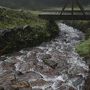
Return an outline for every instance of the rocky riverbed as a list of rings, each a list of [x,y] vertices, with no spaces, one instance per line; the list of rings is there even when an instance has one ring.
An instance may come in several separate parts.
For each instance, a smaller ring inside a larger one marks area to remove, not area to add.
[[[0,57],[0,90],[83,90],[83,88],[88,71],[88,65],[82,60],[83,58],[78,55],[75,51],[75,45],[84,39],[84,34],[78,30],[64,24],[60,23],[58,23],[58,24],[60,31],[59,36],[53,40],[52,41],[43,43],[39,46],[31,48],[24,49],[18,52],[8,55],[4,55]]]

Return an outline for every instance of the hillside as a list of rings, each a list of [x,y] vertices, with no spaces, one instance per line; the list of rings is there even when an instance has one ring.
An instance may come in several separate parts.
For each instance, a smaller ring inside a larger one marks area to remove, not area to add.
[[[55,22],[51,22],[46,20],[40,19],[37,15],[33,14],[29,11],[19,11],[11,9],[1,8],[0,9],[0,55],[14,51],[19,50],[26,47],[32,47],[38,45],[43,42],[47,41],[53,38],[58,35],[59,30],[58,27]],[[53,28],[52,26],[53,24]]]

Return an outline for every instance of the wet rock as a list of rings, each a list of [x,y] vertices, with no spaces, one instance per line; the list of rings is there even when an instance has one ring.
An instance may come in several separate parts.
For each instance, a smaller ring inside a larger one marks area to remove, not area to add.
[[[44,63],[49,66],[53,68],[54,70],[56,68],[58,63],[54,61],[47,59],[43,60]]]
[[[15,69],[14,64],[15,63],[3,62],[2,61],[2,66],[3,70],[11,70],[11,71]]]
[[[13,64],[13,65],[19,61],[17,58],[17,55],[16,57],[12,56],[13,57],[8,57],[5,61],[5,62]]]
[[[89,67],[88,75],[85,81],[84,90],[90,90],[90,58],[88,57],[84,58],[84,59],[89,66]]]
[[[54,87],[54,88],[58,88],[62,86],[64,82],[59,80],[57,80],[57,82]]]
[[[90,58],[84,58],[84,59],[89,66],[90,66]]]
[[[23,31],[23,26],[18,26],[12,29],[14,32]]]
[[[10,86],[13,88],[17,89],[18,88],[20,90],[32,90],[32,88],[31,84],[25,81],[21,81],[17,82]]]
[[[7,90],[21,90],[19,88],[9,87],[9,89]]]
[[[90,90],[90,70],[87,78],[86,77],[85,83],[84,90]]]
[[[43,59],[50,59],[51,57],[51,55],[49,54],[45,54],[43,57]]]
[[[59,29],[57,28],[58,26],[56,24],[55,22],[53,25],[54,28],[49,28],[52,29],[49,33],[48,30],[49,29],[45,29],[51,27],[47,25],[46,24],[46,28],[44,27],[38,26],[38,25],[34,27],[28,25],[16,27],[11,29],[1,30],[0,31],[0,55],[9,53],[22,49],[22,48],[31,47],[38,45],[45,41],[48,41],[50,38],[50,40],[52,39],[51,35],[55,34],[53,35],[55,36],[52,37],[54,37],[58,35]],[[53,30],[54,33],[52,33]],[[52,26],[51,23],[50,25]],[[47,31],[47,35],[46,33]],[[56,33],[57,33],[56,35],[55,33]]]
[[[56,69],[54,69],[50,67],[49,67],[43,71],[44,74],[48,76],[53,76],[57,75],[57,73]]]
[[[23,73],[19,71],[17,71],[16,74],[20,76],[24,74]]]
[[[50,83],[51,82],[48,82],[42,79],[37,79],[37,80],[30,82],[32,86],[43,86]]]
[[[72,83],[74,87],[76,87],[81,84],[82,84],[82,83],[84,79],[81,75],[79,78]]]
[[[62,30],[61,32],[66,32],[66,34],[60,36],[60,38],[57,37],[56,39],[51,41],[47,43],[46,42],[42,45],[39,47],[35,47],[25,50],[27,49],[23,49],[23,50],[19,52],[22,54],[16,53],[15,53],[10,56],[7,55],[6,57],[7,59],[3,61],[3,58],[2,61],[0,63],[0,84],[5,86],[4,89],[7,90],[43,90],[41,89],[50,90],[75,90],[72,86],[72,85],[76,87],[82,84],[84,78],[76,76],[81,74],[86,74],[85,70],[84,69],[85,64],[82,62],[78,54],[77,56],[73,50],[74,48],[74,44],[72,44],[77,42],[75,41],[79,41],[73,36],[77,37],[76,32],[78,32],[79,31],[74,32],[74,29],[70,28],[69,29],[66,25],[60,25],[60,27],[62,27]],[[22,32],[27,31],[31,32],[31,31],[29,26],[26,26],[22,28],[18,28],[15,32],[19,32],[17,34],[19,38],[17,38],[17,40],[19,39],[24,42],[24,40],[28,40],[31,39],[26,36],[31,36],[27,33],[29,32],[24,32],[26,33],[22,35],[21,31]],[[87,86],[85,87],[89,87],[90,82],[88,81],[86,81]],[[90,89],[86,88],[85,90],[89,90]],[[22,45],[22,43],[19,43],[19,45]],[[81,86],[79,89],[82,88]],[[10,33],[6,34],[9,35],[9,34]],[[5,72],[2,71],[6,70],[5,71]],[[63,28],[62,26],[64,26]],[[80,66],[79,64],[80,62]],[[8,70],[8,74],[7,72]],[[37,38],[37,35],[36,36]],[[24,36],[26,37],[23,37]],[[36,41],[35,42],[36,44]]]
[[[72,76],[72,77],[76,75],[76,76],[80,74],[81,73],[85,73],[87,71],[85,70],[81,67],[79,66],[75,66],[77,67],[73,67],[69,70],[68,74]]]
[[[11,83],[11,81],[15,79],[15,75],[13,74],[10,73],[12,72],[6,72],[1,75],[3,76],[0,76],[0,84],[3,85],[7,85]]]
[[[32,29],[29,25],[25,25],[23,28],[23,30],[32,30]]]
[[[2,61],[6,60],[6,57],[0,57],[0,61]]]
[[[65,86],[63,85],[59,88],[55,90],[77,90],[74,88],[69,86]]]
[[[4,87],[0,86],[0,90],[4,90]]]
[[[31,82],[31,81],[43,78],[42,75],[41,75],[37,72],[29,71],[31,72],[25,73],[23,75],[17,76],[18,78],[18,80],[22,81],[20,80],[27,81]]]
[[[29,71],[30,71],[30,64],[25,62],[19,62],[15,64],[16,70],[17,71],[22,72],[20,73],[25,73]]]
[[[33,90],[41,90],[43,89],[37,88],[33,88]]]
[[[90,90],[90,78],[87,78],[85,82],[85,85],[84,90]]]
[[[0,30],[0,36],[4,37],[4,36],[10,32],[12,30],[3,29],[5,30]]]
[[[77,90],[75,88],[71,87],[67,90]]]
[[[60,59],[58,62],[58,64],[56,68],[58,74],[61,74],[63,72],[67,73],[68,71],[69,66],[66,60],[64,60]]]
[[[45,89],[46,90],[52,90],[54,89],[50,86]]]
[[[37,47],[33,48],[33,51],[37,53],[43,53],[43,50],[41,48]]]

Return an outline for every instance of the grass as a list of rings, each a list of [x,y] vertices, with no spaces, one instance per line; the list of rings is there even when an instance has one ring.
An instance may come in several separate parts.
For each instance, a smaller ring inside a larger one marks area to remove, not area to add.
[[[32,26],[33,27],[37,26],[44,27],[47,22],[46,20],[39,19],[37,15],[35,14],[38,12],[33,12],[33,14],[31,10],[31,12],[29,11],[22,11],[24,10],[18,11],[10,9],[0,8],[0,29],[11,28],[19,26],[28,25]]]
[[[85,33],[85,41],[81,42],[80,44],[76,46],[76,50],[81,56],[85,57],[89,57],[90,59],[90,21],[78,21],[76,27],[79,27],[80,30]]]
[[[16,51],[17,51],[23,48],[32,47],[36,46],[42,43],[43,42],[49,41],[50,40],[58,35],[59,31],[57,24],[53,21],[52,20],[50,21],[41,19],[37,16],[38,12],[27,11],[25,10],[26,11],[19,10],[15,10],[2,8],[2,10],[0,7],[0,30],[4,31],[4,33],[2,34],[0,34],[0,55],[7,54],[5,53],[10,53]],[[26,29],[25,27],[26,25]]]
[[[85,42],[82,42],[78,45],[77,45],[76,49],[78,53],[82,56],[86,57],[90,57],[90,37],[89,39],[84,41]]]

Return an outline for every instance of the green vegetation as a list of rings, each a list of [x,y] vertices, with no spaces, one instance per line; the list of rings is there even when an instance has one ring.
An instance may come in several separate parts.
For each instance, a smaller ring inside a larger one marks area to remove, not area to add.
[[[76,46],[76,50],[81,56],[85,57],[89,57],[90,59],[90,21],[79,21],[76,23],[75,21],[74,26],[78,28],[83,32],[85,33],[85,38],[86,36],[85,41],[81,42],[80,44]]]
[[[83,42],[78,45],[77,45],[76,49],[77,51],[81,56],[90,57],[90,37],[89,39]]]
[[[31,13],[30,11],[19,11],[8,9],[2,8],[4,9],[0,9],[1,14],[0,15],[0,29],[1,27],[0,34],[0,55],[11,52],[13,51],[23,49],[21,48],[32,47],[38,45],[43,42],[50,40],[58,35],[59,31],[57,24],[53,21],[49,21],[41,19],[36,15]]]
[[[32,27],[39,25],[37,26],[41,26],[44,27],[46,23],[46,21],[38,18],[37,16],[33,14],[29,11],[21,11],[23,10],[19,11],[18,11],[10,9],[0,8],[0,28],[4,28],[2,29],[7,28],[12,28],[18,26],[29,25],[34,26]]]

